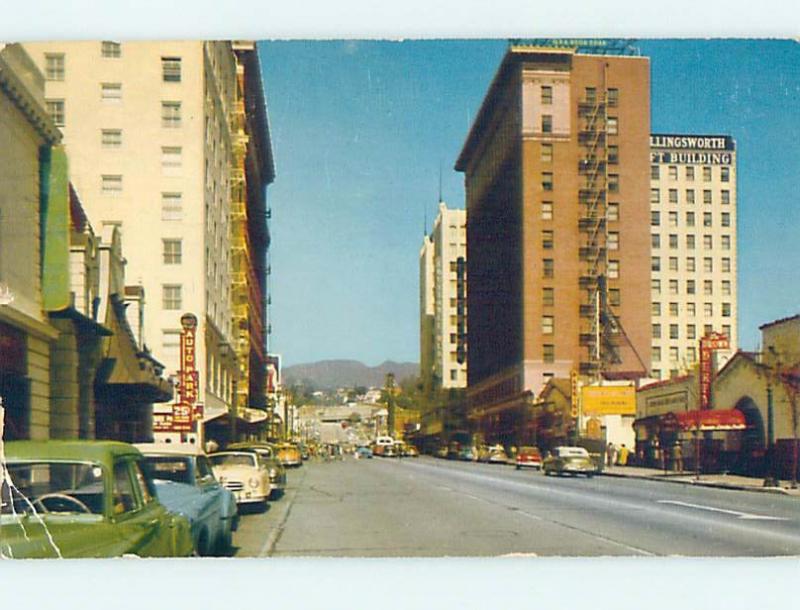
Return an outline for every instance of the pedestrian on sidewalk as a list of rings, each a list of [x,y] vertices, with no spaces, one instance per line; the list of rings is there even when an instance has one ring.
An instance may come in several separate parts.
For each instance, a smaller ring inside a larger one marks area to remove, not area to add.
[[[609,442],[606,449],[606,464],[610,467],[614,465],[616,461],[617,450],[613,442]]]
[[[674,444],[672,453],[674,468],[677,472],[683,472],[684,470],[683,457],[682,452],[682,448],[679,441],[676,441]]]
[[[617,464],[621,466],[626,466],[628,461],[630,451],[623,442],[618,452]]]

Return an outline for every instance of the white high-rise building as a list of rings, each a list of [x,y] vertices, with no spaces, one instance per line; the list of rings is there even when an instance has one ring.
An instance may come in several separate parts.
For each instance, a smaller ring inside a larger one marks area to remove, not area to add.
[[[187,41],[169,42],[60,41],[23,45],[45,75],[47,109],[64,134],[70,177],[94,226],[117,225],[125,238],[128,282],[143,286],[148,312],[143,331],[144,341],[169,374],[180,368],[181,315],[190,312],[197,317],[196,367],[200,375],[198,401],[204,405],[206,419],[228,412],[238,394],[254,388],[262,395],[266,377],[266,253],[269,241],[265,189],[274,177],[267,118],[256,48],[253,43]],[[238,281],[249,284],[255,300],[249,304],[238,299],[231,286]],[[244,206],[254,231],[239,235]],[[240,312],[254,337],[242,344]],[[246,375],[257,379],[238,379],[245,358],[249,363]],[[253,395],[249,403],[264,403],[265,397]],[[237,253],[238,242],[245,244],[246,254]]]
[[[699,339],[711,331],[723,333],[729,337],[731,351],[736,352],[738,341],[736,202],[736,147],[733,138],[723,135],[652,134],[651,139],[651,211],[652,373],[655,378],[666,378],[688,371],[699,359]]]
[[[440,202],[438,215],[430,236],[425,236],[420,256],[421,371],[424,385],[436,388],[466,388],[467,374],[466,342],[467,324],[466,296],[466,210],[448,209],[444,202]]]

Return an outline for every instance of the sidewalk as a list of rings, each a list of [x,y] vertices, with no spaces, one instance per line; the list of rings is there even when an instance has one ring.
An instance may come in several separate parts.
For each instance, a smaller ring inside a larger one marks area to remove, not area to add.
[[[763,478],[757,478],[731,474],[701,474],[698,481],[693,472],[687,472],[679,473],[670,471],[666,475],[663,470],[641,467],[616,465],[611,467],[605,466],[600,474],[606,476],[628,478],[640,478],[665,482],[728,489],[772,493],[779,493],[800,498],[800,489],[791,489],[789,481],[780,481],[779,487],[763,487]]]

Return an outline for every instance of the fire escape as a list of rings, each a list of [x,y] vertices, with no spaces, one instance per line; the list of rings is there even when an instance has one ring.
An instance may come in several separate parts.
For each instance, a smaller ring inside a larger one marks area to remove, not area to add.
[[[606,93],[605,86],[599,94],[593,89],[588,89],[585,98],[579,102],[579,144],[581,151],[578,170],[583,182],[579,192],[580,215],[579,220],[580,243],[579,254],[582,270],[579,278],[581,293],[580,315],[581,321],[580,345],[588,350],[580,365],[580,374],[598,377],[611,365],[620,362],[615,336],[617,324],[609,305],[607,279],[608,259],[607,194],[608,190],[607,121]]]

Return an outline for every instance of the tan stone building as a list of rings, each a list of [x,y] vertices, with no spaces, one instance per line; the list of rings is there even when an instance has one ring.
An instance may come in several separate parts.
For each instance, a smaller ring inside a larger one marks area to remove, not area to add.
[[[145,342],[172,375],[179,369],[180,315],[190,312],[199,319],[197,354],[200,383],[199,401],[208,420],[227,414],[242,388],[264,393],[266,341],[266,251],[269,243],[265,186],[275,177],[255,44],[233,46],[231,42],[133,42],[93,41],[32,43],[24,45],[46,77],[46,99],[50,115],[63,132],[72,180],[95,227],[118,226],[126,245],[128,281],[141,285],[150,302],[142,333]],[[241,280],[251,288],[254,306],[234,298],[233,283]],[[234,230],[243,206],[255,232]],[[236,264],[243,244],[252,249],[246,265]],[[263,396],[253,396],[254,404],[263,404]],[[239,368],[246,361],[243,380]],[[242,326],[248,335],[241,339]]]
[[[573,368],[587,376],[639,377],[650,369],[649,263],[649,60],[623,50],[603,49],[607,54],[543,45],[512,45],[503,60],[476,117],[455,167],[465,173],[467,211],[469,343],[468,402],[472,419],[491,441],[513,442],[526,403],[553,377],[568,378]]]
[[[712,331],[725,333],[729,340],[731,354],[738,346],[737,261],[736,145],[731,136],[719,135],[652,134],[651,139],[651,186],[650,197],[651,253],[652,376],[658,379],[683,374],[698,362],[699,339]]]

